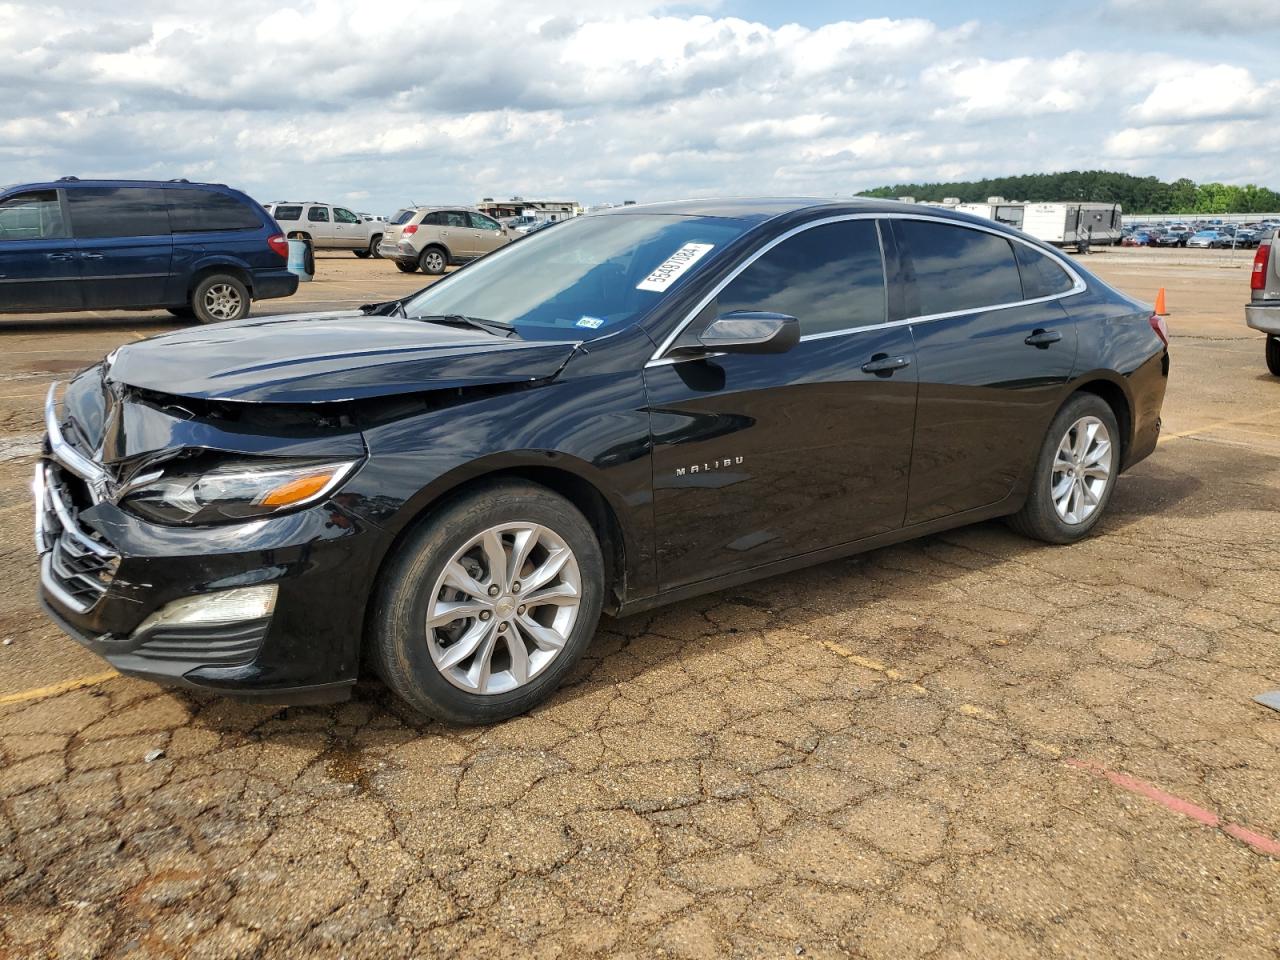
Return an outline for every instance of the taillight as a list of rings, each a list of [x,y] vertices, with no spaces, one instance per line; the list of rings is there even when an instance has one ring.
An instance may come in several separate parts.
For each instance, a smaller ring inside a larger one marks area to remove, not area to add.
[[[283,234],[277,234],[267,238],[267,244],[271,250],[283,258],[288,259],[288,244],[287,240]]]
[[[1271,248],[1270,243],[1260,244],[1256,251],[1253,263],[1250,285],[1251,290],[1263,290],[1266,286],[1266,274]]]
[[[1149,325],[1167,348],[1169,342],[1167,326],[1164,318],[1153,312],[1149,319]]]
[[[402,227],[402,236],[415,234],[419,226],[412,224]]]

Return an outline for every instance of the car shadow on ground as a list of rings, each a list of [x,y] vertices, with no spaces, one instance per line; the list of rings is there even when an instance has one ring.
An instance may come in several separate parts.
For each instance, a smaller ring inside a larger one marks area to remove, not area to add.
[[[604,616],[592,644],[559,691],[530,715],[554,720],[558,709],[672,666],[696,646],[697,656],[733,655],[736,648],[755,641],[763,628],[755,621],[767,619],[767,629],[809,636],[817,644],[829,626],[821,621],[857,617],[859,609],[885,597],[884,585],[864,575],[868,568],[891,572],[896,593],[908,596],[944,589],[951,578],[994,572],[1003,565],[1024,565],[1040,553],[1068,549],[1026,540],[995,519],[694,598],[645,614],[619,619]],[[184,691],[195,725],[223,734],[238,733],[252,741],[303,738],[324,750],[318,759],[335,779],[365,787],[378,765],[377,753],[419,736],[435,735],[466,742],[485,735],[487,728],[450,726],[419,715],[390,692],[366,667],[349,703],[329,706],[269,707]],[[1143,463],[1115,489],[1111,510],[1093,536],[1123,538],[1129,528],[1156,515],[1175,512],[1181,517],[1209,516],[1224,507],[1195,498],[1204,484],[1197,476],[1168,464],[1168,458]],[[879,638],[882,646],[904,656],[946,639],[924,623],[916,629]],[[1270,468],[1267,458],[1257,457],[1245,467],[1233,467],[1233,476],[1246,482],[1248,473]],[[938,555],[963,553],[963,563],[937,563]],[[745,615],[742,625],[730,621]]]

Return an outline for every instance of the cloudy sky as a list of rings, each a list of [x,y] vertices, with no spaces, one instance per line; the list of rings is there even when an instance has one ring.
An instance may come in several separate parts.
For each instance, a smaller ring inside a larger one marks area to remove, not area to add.
[[[636,0],[586,4],[578,0],[299,0],[274,6],[243,0],[104,0],[58,3],[0,3],[0,184],[63,175],[207,179],[232,183],[262,200],[322,198],[385,214],[408,202],[473,202],[483,196],[611,201],[767,193],[831,196],[889,182],[970,178],[1088,167],[1280,187],[1280,69],[1273,51],[1280,36],[1280,4],[1270,0],[1088,0],[1048,5],[998,0],[853,3],[757,0],[670,4]]]

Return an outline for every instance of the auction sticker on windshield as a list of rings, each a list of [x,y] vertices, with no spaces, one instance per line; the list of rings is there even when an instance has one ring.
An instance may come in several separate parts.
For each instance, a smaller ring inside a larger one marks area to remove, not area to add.
[[[700,259],[714,248],[714,244],[698,243],[687,243],[681,247],[637,285],[636,289],[641,290],[659,292],[665,291]]]

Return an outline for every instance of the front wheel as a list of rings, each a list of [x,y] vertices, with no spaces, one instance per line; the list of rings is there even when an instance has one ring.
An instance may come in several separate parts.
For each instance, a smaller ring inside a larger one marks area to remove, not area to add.
[[[367,249],[361,248],[363,249],[357,249],[352,251],[356,257],[361,259],[365,259],[370,257],[370,251]]]
[[[213,323],[238,320],[248,315],[251,297],[245,284],[235,277],[223,274],[213,274],[202,279],[196,286],[192,294],[191,307],[197,320],[202,323]]]
[[[408,273],[416,272],[418,268],[418,264],[414,262],[396,261],[396,266],[401,272]]]
[[[1032,478],[1032,488],[1024,507],[1009,519],[1010,526],[1024,535],[1050,543],[1063,544],[1084,538],[1100,520],[1109,502],[1120,465],[1119,431],[1114,413],[1108,403],[1094,393],[1079,393],[1069,399],[1055,417],[1043,442]]]
[[[418,711],[446,722],[471,724],[495,722],[525,712],[551,695],[580,658],[595,632],[603,602],[603,559],[592,527],[571,503],[547,489],[524,481],[486,484],[430,516],[406,539],[381,582],[371,622],[371,660],[389,687]]]
[[[1269,335],[1266,340],[1265,355],[1268,368],[1271,374],[1280,378],[1280,336],[1273,335]]]

